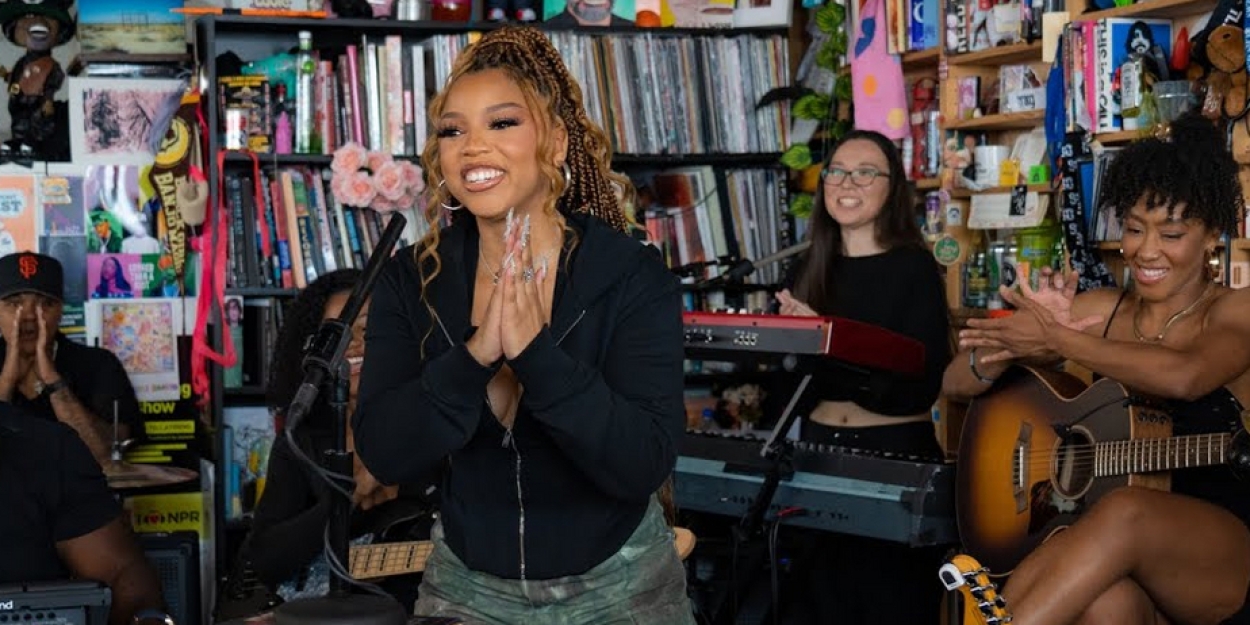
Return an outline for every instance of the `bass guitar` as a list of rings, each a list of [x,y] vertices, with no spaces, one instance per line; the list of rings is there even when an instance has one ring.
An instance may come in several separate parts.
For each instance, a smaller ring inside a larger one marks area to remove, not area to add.
[[[1171,470],[1223,464],[1236,454],[1245,454],[1246,431],[1173,437],[1170,416],[1150,402],[1133,397],[1121,384],[1105,378],[1086,388],[1082,381],[1068,374],[1016,366],[1007,372],[988,393],[972,400],[962,429],[956,476],[956,513],[961,540],[967,552],[998,574],[1010,573],[1023,557],[1056,532],[1066,528],[1103,495],[1121,486],[1132,485],[1169,490]]]

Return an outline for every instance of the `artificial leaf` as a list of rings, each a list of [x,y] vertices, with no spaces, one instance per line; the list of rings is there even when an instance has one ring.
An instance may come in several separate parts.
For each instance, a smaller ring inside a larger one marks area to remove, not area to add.
[[[780,158],[780,162],[788,168],[794,170],[800,170],[804,169],[812,164],[811,148],[806,144],[796,144],[787,149]]]
[[[817,51],[815,62],[817,66],[832,71],[836,71],[838,67],[842,55],[837,52],[832,46],[826,45]]]
[[[776,88],[769,91],[762,96],[755,108],[759,109],[776,102],[788,100],[797,100],[805,95],[813,93],[812,88],[796,85]]]
[[[816,27],[823,33],[833,34],[841,30],[842,25],[845,23],[845,7],[837,3],[836,0],[831,0],[815,12]]]
[[[833,91],[833,97],[841,101],[849,101],[853,97],[852,88],[852,80],[849,73],[843,73],[836,79]]]
[[[791,195],[788,213],[796,218],[805,219],[810,218],[814,205],[814,198],[812,194],[804,193],[796,193]]]

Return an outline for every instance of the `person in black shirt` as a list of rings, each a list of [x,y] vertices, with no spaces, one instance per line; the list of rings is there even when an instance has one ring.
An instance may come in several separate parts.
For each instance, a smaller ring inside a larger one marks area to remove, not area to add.
[[[73,578],[97,580],[109,586],[112,593],[110,624],[164,625],[163,604],[158,579],[127,525],[99,467],[75,432],[66,425],[30,416],[8,403],[0,403],[0,516],[0,584],[52,581]]]
[[[415,246],[398,251],[382,271],[372,298],[355,431],[357,449],[367,468],[385,483],[402,482],[441,466],[446,467],[439,522],[432,531],[434,545],[420,590],[417,614],[458,617],[473,623],[694,623],[683,571],[657,493],[675,469],[677,440],[684,428],[681,307],[679,286],[654,249],[629,237],[623,207],[634,191],[627,179],[610,171],[608,137],[586,117],[579,86],[546,35],[529,27],[506,27],[489,33],[459,56],[444,90],[430,103],[438,138],[427,143],[423,157],[430,193],[430,234]],[[439,230],[444,208],[452,211],[451,226]]]
[[[800,436],[807,441],[863,450],[899,453],[934,462],[942,458],[930,412],[941,388],[943,372],[951,356],[948,309],[938,265],[926,247],[917,223],[913,197],[898,150],[884,135],[868,131],[852,131],[844,137],[822,170],[823,192],[817,196],[810,223],[811,248],[801,257],[793,288],[779,291],[780,314],[836,316],[876,325],[922,341],[925,347],[924,374],[915,378],[884,372],[856,371],[830,363],[819,369],[802,405],[809,406]],[[813,547],[807,550],[809,593],[815,622],[936,623],[940,613],[941,588],[933,574],[942,554],[938,548],[911,549],[903,545],[870,538],[812,534]],[[900,592],[910,599],[897,601]]]
[[[63,270],[57,259],[40,254],[21,252],[0,257],[0,357],[0,399],[22,407],[32,415],[63,422],[76,431],[99,463],[109,462],[114,435],[118,441],[128,439],[139,416],[139,407],[131,382],[119,360],[108,350],[75,344],[59,333],[63,294]],[[117,432],[113,431],[112,422],[115,411],[118,422]]]
[[[259,579],[286,600],[307,596],[324,596],[330,581],[322,554],[324,546],[323,534],[330,514],[332,490],[295,455],[285,436],[277,437],[270,455],[265,489],[255,512],[246,555]],[[282,411],[288,407],[303,380],[302,355],[307,340],[317,331],[323,320],[337,318],[361,274],[360,270],[346,269],[324,274],[302,291],[289,305],[276,343],[266,401],[273,410]],[[428,535],[410,535],[400,527],[389,528],[390,522],[427,521],[433,506],[426,493],[429,483],[400,487],[382,485],[356,458],[352,536],[356,538],[390,529],[400,532],[395,538],[420,539]],[[335,416],[325,394],[320,396],[312,411],[295,433],[305,455],[318,462],[335,441]],[[367,302],[354,322],[351,341],[344,353],[352,370],[349,414],[354,406],[364,348],[364,333],[368,317]],[[409,609],[415,600],[419,576],[407,575],[384,581],[381,586]],[[413,523],[413,529],[428,532],[428,523]]]

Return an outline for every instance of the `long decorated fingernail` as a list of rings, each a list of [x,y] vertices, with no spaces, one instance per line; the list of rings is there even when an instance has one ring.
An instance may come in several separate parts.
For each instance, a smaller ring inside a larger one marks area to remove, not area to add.
[[[541,258],[540,265],[539,274],[539,278],[545,280],[548,274],[548,265],[547,258],[545,255]]]
[[[507,242],[511,235],[514,224],[514,209],[510,208],[507,214],[506,219],[506,225],[505,229],[504,238],[505,242]]]
[[[531,226],[530,215],[528,214],[524,217],[521,235],[520,246],[522,250],[527,246],[531,230]]]

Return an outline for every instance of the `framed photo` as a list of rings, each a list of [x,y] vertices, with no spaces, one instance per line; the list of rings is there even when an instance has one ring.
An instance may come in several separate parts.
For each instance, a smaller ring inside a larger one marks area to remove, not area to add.
[[[733,13],[732,26],[736,28],[745,27],[789,26],[792,18],[792,10],[793,2],[786,0],[738,0]]]
[[[186,85],[183,80],[90,78],[72,77],[68,79],[70,136],[72,160],[77,165],[150,165],[180,104]]]

